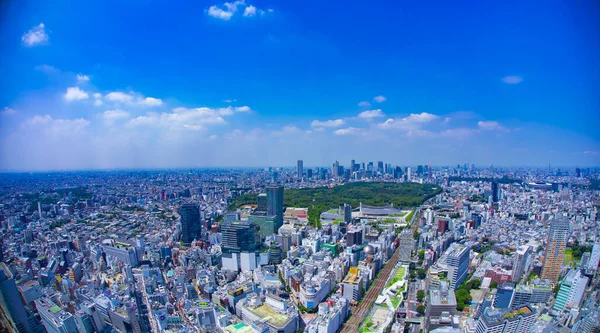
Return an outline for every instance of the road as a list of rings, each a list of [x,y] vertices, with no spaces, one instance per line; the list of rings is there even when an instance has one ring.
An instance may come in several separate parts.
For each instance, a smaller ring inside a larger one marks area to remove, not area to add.
[[[361,325],[362,325],[367,315],[373,306],[376,299],[383,289],[391,273],[398,262],[399,256],[399,251],[400,247],[398,247],[388,262],[382,269],[377,278],[371,285],[359,306],[354,308],[353,312],[349,320],[342,326],[341,333],[356,333]]]

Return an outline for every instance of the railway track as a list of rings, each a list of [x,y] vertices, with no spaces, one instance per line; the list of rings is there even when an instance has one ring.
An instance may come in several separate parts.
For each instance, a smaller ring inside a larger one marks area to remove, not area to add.
[[[385,286],[390,274],[398,262],[399,258],[399,251],[400,247],[398,246],[391,258],[382,269],[377,278],[372,284],[360,305],[355,308],[350,318],[342,327],[340,331],[342,333],[356,333],[361,325],[362,325],[367,315],[373,306],[374,302]]]

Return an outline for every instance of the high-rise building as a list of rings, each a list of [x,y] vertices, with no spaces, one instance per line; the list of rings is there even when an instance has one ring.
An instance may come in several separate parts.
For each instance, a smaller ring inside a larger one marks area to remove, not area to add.
[[[43,328],[31,313],[27,310],[19,292],[12,274],[4,262],[0,262],[0,319],[8,330],[12,332],[26,333],[44,331]]]
[[[514,291],[514,285],[509,283],[505,283],[497,288],[495,298],[494,296],[493,307],[501,309],[506,309],[510,308],[512,302]]]
[[[466,278],[468,271],[469,256],[470,252],[470,248],[460,244],[453,243],[447,252],[447,256],[446,261],[448,268],[448,278],[450,283],[450,287],[454,290],[456,290],[464,280]]]
[[[257,206],[255,210],[255,211],[260,212],[267,212],[267,194],[265,193],[260,193],[257,197]]]
[[[182,241],[184,245],[189,246],[193,240],[201,240],[201,223],[199,207],[197,204],[187,203],[182,205],[179,210],[181,226]]]
[[[379,172],[383,172],[384,170],[384,165],[383,161],[378,161],[377,166],[377,171]]]
[[[412,234],[411,229],[405,229],[400,233],[399,238],[399,242],[400,254],[399,259],[402,261],[410,261],[412,256],[412,252],[415,247],[415,241]]]
[[[532,308],[528,306],[523,306],[523,307],[510,311],[489,308],[485,309],[483,313],[479,318],[475,330],[476,333],[523,333],[530,332],[536,318],[536,311]]]
[[[518,248],[516,252],[513,260],[512,281],[514,282],[518,282],[524,272],[530,252],[530,247],[527,245],[523,245]]]
[[[310,168],[308,169],[307,170],[307,178],[309,181],[312,180],[313,172],[314,171]]]
[[[351,173],[354,173],[352,172],[356,171],[355,166],[356,162],[355,164],[355,160],[351,160],[351,162],[349,168]]]
[[[352,222],[352,206],[348,204],[344,204],[343,209],[344,209],[343,212],[344,222],[347,224]]]
[[[297,177],[298,179],[302,179],[303,177],[303,162],[302,160],[298,160],[297,163]]]
[[[283,223],[283,214],[284,190],[283,186],[274,186],[266,188],[267,194],[267,216],[275,216],[276,225],[275,234],[279,228]]]
[[[332,167],[332,176],[335,178],[339,176],[338,171],[339,173],[339,162],[337,161],[336,160]]]
[[[77,333],[78,331],[75,319],[70,313],[65,311],[49,299],[45,298],[35,300],[36,308],[42,319],[42,322],[48,333]]]
[[[551,221],[544,255],[544,259],[541,277],[543,279],[547,279],[556,283],[560,275],[561,267],[563,263],[566,246],[569,235],[569,220],[564,217],[558,217]]]
[[[491,185],[492,187],[492,202],[498,202],[498,183],[494,181],[493,180]]]
[[[596,271],[598,268],[600,260],[600,242],[596,242],[593,246],[589,261],[588,261],[587,265],[587,269],[594,271]]]
[[[428,328],[430,331],[442,326],[452,325],[452,319],[448,324],[446,319],[449,319],[456,314],[456,309],[457,303],[454,291],[450,289],[446,281],[441,281],[439,289],[431,289],[429,292],[429,299],[427,308]]]
[[[230,223],[224,223],[221,225],[222,241],[222,252],[226,253],[253,252],[257,250],[256,233],[256,227],[253,223],[243,222],[234,222]]]
[[[581,274],[581,271],[573,269],[569,272],[561,282],[560,288],[554,304],[553,309],[557,311],[562,311],[568,308],[579,308],[583,296],[589,279]]]

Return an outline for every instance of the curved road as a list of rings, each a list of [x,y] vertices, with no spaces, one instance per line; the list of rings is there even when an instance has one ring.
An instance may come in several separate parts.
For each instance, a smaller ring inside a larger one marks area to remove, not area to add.
[[[391,273],[398,262],[400,245],[398,246],[393,255],[380,272],[376,280],[372,284],[364,298],[361,304],[356,307],[352,313],[350,319],[342,326],[341,333],[356,333],[371,309],[376,299],[383,289]]]

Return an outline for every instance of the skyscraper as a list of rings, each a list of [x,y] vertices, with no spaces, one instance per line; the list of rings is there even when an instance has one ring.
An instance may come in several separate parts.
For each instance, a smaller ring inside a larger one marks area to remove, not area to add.
[[[348,204],[344,204],[344,210],[343,214],[344,218],[344,222],[347,224],[352,222],[352,206]]]
[[[193,240],[201,240],[201,224],[199,207],[197,204],[187,203],[182,205],[179,210],[181,226],[182,240],[185,246],[189,246]]]
[[[562,264],[563,264],[566,245],[569,235],[569,220],[564,217],[558,217],[551,221],[546,248],[545,247],[544,259],[541,278],[550,280],[555,283],[557,282],[560,274]]]
[[[27,310],[19,293],[12,273],[8,268],[5,263],[0,262],[0,319],[10,331],[25,333],[40,331],[44,331],[39,323]]]
[[[277,186],[273,187],[266,187],[267,195],[267,216],[275,216],[275,224],[274,229],[276,234],[279,227],[283,226],[283,210],[284,190],[283,186]]]
[[[303,162],[302,160],[298,160],[297,163],[297,177],[298,179],[302,179],[303,177]]]
[[[460,244],[453,243],[449,249],[448,249],[446,261],[448,268],[448,278],[450,282],[450,286],[453,290],[457,289],[467,276],[470,250],[470,248]]]
[[[498,202],[498,183],[494,181],[493,181],[491,185],[492,187],[492,202]]]
[[[350,169],[349,167],[351,173],[353,173],[355,170],[356,172],[355,167],[355,160],[351,160],[350,167]]]
[[[230,223],[225,223],[221,225],[222,239],[222,253],[228,253],[253,252],[257,250],[256,241],[256,228],[254,224],[245,222],[234,222]]]
[[[513,262],[512,279],[513,282],[518,282],[524,272],[527,261],[528,260],[530,247],[527,245],[523,245],[518,248],[515,255]]]
[[[332,175],[334,178],[339,176],[338,172],[339,170],[339,162],[337,161],[335,161],[334,165],[333,163],[332,171]]]

